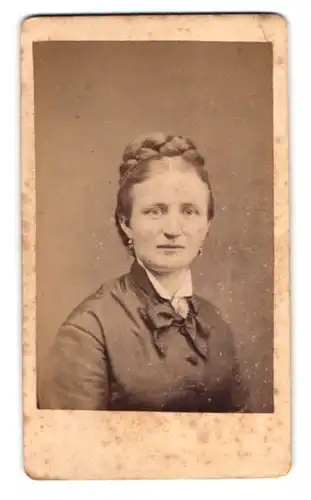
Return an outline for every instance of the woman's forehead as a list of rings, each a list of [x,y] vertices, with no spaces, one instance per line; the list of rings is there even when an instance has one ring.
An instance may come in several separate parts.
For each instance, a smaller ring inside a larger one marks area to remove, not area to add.
[[[133,186],[133,194],[136,200],[149,200],[153,202],[173,202],[177,200],[181,202],[194,202],[194,201],[206,203],[208,195],[208,187],[197,174],[194,170],[189,170],[183,171],[168,169],[170,170],[154,172],[149,178],[142,182]]]

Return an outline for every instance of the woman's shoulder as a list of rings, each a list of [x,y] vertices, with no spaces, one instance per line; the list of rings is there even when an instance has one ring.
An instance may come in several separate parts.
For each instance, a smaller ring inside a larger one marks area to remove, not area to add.
[[[233,331],[229,322],[225,319],[221,309],[206,299],[200,296],[196,296],[196,300],[198,304],[198,319],[203,329],[209,332],[209,341],[212,350],[223,352],[230,352],[231,354],[235,341]]]
[[[198,306],[198,311],[200,316],[207,322],[219,329],[220,327],[224,329],[230,329],[229,323],[225,318],[220,308],[213,303],[208,300],[200,295],[195,294],[195,300]]]
[[[95,319],[101,316],[103,311],[110,311],[118,296],[120,297],[128,292],[128,274],[124,274],[120,276],[106,281],[80,301],[76,307],[71,311],[66,319],[66,322],[75,322],[83,316],[89,315],[94,317]]]
[[[214,314],[221,317],[221,313],[219,308],[213,303],[212,302],[201,295],[196,293],[195,295],[194,293],[194,298],[200,309],[201,310],[205,311],[207,313]]]

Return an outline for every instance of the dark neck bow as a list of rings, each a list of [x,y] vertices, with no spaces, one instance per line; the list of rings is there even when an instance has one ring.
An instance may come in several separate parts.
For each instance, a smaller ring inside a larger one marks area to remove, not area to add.
[[[172,325],[181,326],[191,328],[195,327],[194,321],[196,316],[198,312],[198,306],[195,299],[191,297],[187,299],[189,307],[188,317],[184,318],[176,312],[169,301],[167,300],[157,303],[149,303],[146,309],[147,316],[150,321],[152,327],[157,330],[169,327]]]
[[[175,326],[181,335],[182,334],[197,352],[200,355],[206,358],[206,343],[204,341],[205,347],[200,346],[200,342],[197,336],[198,331],[201,327],[198,317],[198,306],[196,298],[192,297],[187,299],[189,306],[189,311],[187,316],[185,319],[175,311],[169,301],[165,301],[157,303],[149,303],[146,308],[141,310],[141,314],[143,318],[149,325],[153,334],[155,344],[162,354],[164,354],[161,340],[168,328]]]
[[[151,330],[155,345],[163,354],[161,338],[165,336],[167,329],[173,326],[182,334],[197,352],[200,356],[207,358],[207,339],[209,335],[209,326],[202,323],[199,313],[199,305],[197,300],[194,296],[187,298],[189,309],[188,316],[184,318],[176,312],[169,301],[164,299],[159,296],[151,284],[143,268],[135,261],[132,266],[130,275],[132,283],[145,306],[140,309],[141,316]]]

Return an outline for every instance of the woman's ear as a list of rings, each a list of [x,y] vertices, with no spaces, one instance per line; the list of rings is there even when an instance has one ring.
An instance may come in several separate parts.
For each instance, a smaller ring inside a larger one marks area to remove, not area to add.
[[[120,216],[119,219],[119,224],[123,231],[129,239],[132,239],[132,230],[130,227],[128,218],[124,217],[125,216]]]

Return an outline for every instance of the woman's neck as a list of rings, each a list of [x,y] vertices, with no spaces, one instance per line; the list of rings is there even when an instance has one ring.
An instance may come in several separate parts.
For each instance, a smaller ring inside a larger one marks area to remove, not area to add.
[[[189,268],[185,268],[171,272],[165,273],[159,272],[152,270],[148,270],[153,274],[157,280],[172,296],[178,291],[182,284],[185,280],[189,271]]]

